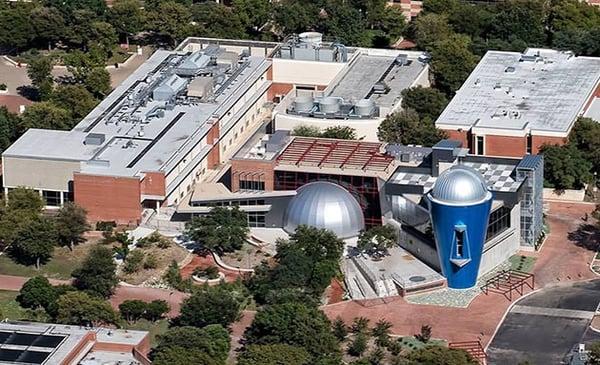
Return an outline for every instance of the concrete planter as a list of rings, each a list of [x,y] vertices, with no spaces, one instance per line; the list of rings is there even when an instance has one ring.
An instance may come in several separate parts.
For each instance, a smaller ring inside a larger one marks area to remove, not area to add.
[[[551,188],[543,188],[543,199],[566,201],[570,201],[583,202],[585,195],[585,188],[578,190],[569,189],[561,191],[556,190]]]
[[[201,284],[208,283],[209,285],[221,283],[220,282],[225,279],[225,275],[221,272],[219,272],[219,277],[215,279],[209,279],[200,277],[193,275],[192,274],[192,279],[194,282],[201,283]]]

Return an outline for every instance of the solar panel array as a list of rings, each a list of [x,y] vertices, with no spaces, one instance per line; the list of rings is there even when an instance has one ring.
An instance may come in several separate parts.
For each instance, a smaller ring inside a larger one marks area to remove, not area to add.
[[[67,336],[56,335],[36,334],[17,332],[0,331],[0,362],[19,364],[42,364],[47,359]]]

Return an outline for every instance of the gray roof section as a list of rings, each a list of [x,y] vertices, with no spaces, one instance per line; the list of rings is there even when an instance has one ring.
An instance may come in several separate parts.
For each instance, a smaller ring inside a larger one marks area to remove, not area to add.
[[[527,49],[525,53],[488,51],[435,123],[468,128],[475,125],[479,127],[521,130],[528,128],[532,130],[567,133],[596,87],[600,78],[600,58],[584,57],[574,57],[572,53],[545,49]]]
[[[533,170],[537,169],[542,163],[543,165],[543,157],[540,155],[525,155],[522,160],[521,160],[517,166],[518,169],[522,169]]]
[[[396,62],[397,56],[371,55],[362,52],[355,57],[337,80],[325,90],[325,94],[329,96],[341,97],[348,102],[355,102],[362,99],[369,98],[375,102],[379,106],[390,108],[394,106],[400,99],[402,90],[408,88],[412,85],[426,66],[415,58],[411,58],[402,65]],[[388,86],[390,90],[387,94],[372,94],[372,88],[378,81],[382,81]]]

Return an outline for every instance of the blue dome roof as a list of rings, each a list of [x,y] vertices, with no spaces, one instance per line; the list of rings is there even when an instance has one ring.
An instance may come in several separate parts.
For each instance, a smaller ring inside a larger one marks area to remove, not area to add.
[[[284,230],[292,234],[299,225],[306,225],[333,231],[340,238],[348,238],[357,236],[365,227],[362,209],[357,200],[345,189],[341,186],[330,182],[320,181],[306,184],[299,188],[297,194],[290,202],[287,208],[284,219]]]
[[[488,189],[483,177],[476,169],[462,165],[456,165],[445,171],[438,177],[431,192],[431,197],[438,201],[451,204],[466,205],[476,203],[491,198],[491,194]]]

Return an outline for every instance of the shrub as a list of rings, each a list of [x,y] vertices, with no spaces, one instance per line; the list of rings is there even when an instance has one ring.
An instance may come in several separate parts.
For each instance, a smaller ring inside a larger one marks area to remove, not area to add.
[[[126,259],[124,263],[123,271],[128,274],[132,274],[138,272],[142,267],[145,258],[145,254],[139,250],[135,250],[128,254]]]
[[[150,254],[148,255],[147,255],[143,265],[143,268],[146,270],[156,269],[158,266],[158,261],[155,255]]]
[[[99,231],[109,232],[111,231],[117,226],[115,221],[100,221],[96,223],[96,230]]]
[[[0,91],[4,91],[7,90],[7,85],[3,83],[0,83]]]
[[[198,267],[194,269],[193,274],[195,276],[212,280],[219,278],[219,271],[217,267],[215,266],[210,266],[208,267],[203,269],[203,268]]]
[[[163,317],[165,313],[167,313],[170,309],[169,304],[164,300],[154,300],[151,302],[146,304],[146,310],[144,314],[145,318],[151,321],[155,321]]]

